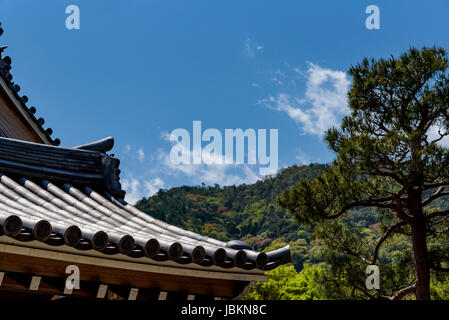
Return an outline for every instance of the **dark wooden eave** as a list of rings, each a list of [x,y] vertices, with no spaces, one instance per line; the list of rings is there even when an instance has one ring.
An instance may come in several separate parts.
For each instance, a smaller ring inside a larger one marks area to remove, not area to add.
[[[255,275],[247,279],[228,277],[217,272],[215,276],[206,273],[184,270],[167,267],[162,273],[155,267],[153,272],[138,267],[133,269],[133,264],[128,263],[131,267],[117,263],[98,265],[94,258],[83,259],[69,254],[62,254],[66,256],[52,255],[38,249],[14,251],[18,246],[0,244],[0,278],[0,291],[30,293],[88,299],[104,298],[108,297],[102,289],[119,296],[118,299],[144,300],[187,299],[200,299],[204,297],[236,298],[250,283],[250,279],[254,280],[261,279]],[[80,289],[67,289],[65,281],[67,277],[66,268],[71,265],[75,265],[80,269]]]
[[[124,197],[124,192],[121,188],[119,180],[119,160],[101,152],[86,150],[81,147],[77,149],[72,149],[57,147],[5,138],[0,138],[0,172],[9,173],[37,179],[44,179],[60,183],[69,183],[96,188],[103,188],[113,196]],[[113,139],[109,138],[105,140],[109,145],[113,144]]]

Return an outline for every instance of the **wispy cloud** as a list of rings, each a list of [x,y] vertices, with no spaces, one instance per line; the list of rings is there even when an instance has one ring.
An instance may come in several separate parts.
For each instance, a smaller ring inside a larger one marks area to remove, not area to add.
[[[137,151],[137,159],[141,162],[143,162],[145,158],[145,154],[142,148],[139,148]]]
[[[125,174],[125,176],[121,180],[122,187],[126,192],[125,200],[130,203],[133,204],[144,197],[148,197],[156,194],[159,190],[164,188],[165,186],[164,182],[160,178],[156,178],[148,180],[141,180],[129,174]]]
[[[203,164],[174,164],[170,159],[170,151],[160,148],[153,152],[145,156],[149,160],[142,163],[143,167],[139,170],[139,174],[135,174],[135,170],[131,171],[125,170],[121,179],[122,187],[126,192],[126,200],[130,203],[134,203],[142,198],[151,196],[158,192],[159,189],[163,189],[171,187],[165,181],[173,179],[182,179],[186,184],[197,185],[204,183],[208,185],[218,184],[221,186],[247,184],[253,183],[262,178],[248,165],[236,165],[214,164],[217,163],[223,163],[223,158],[213,153],[204,152],[202,155],[203,160]],[[169,134],[162,133],[160,138],[169,141]],[[185,149],[181,151],[188,154],[191,158],[191,150]],[[136,152],[130,152],[134,156]]]
[[[302,151],[303,150],[299,148],[296,157],[297,162],[298,160],[298,164],[303,165],[307,165],[311,163],[309,156]]]
[[[244,55],[248,57],[254,57],[256,53],[264,49],[264,48],[262,45],[258,44],[253,40],[251,38],[247,38],[244,45]]]
[[[441,136],[442,135],[446,134],[447,130],[443,128],[445,127],[436,123],[435,125],[431,126],[428,131],[427,134],[427,141],[430,142],[435,141],[441,138],[437,143],[439,145],[446,148],[449,148],[449,136],[444,136],[442,139]]]
[[[281,86],[283,85],[286,77],[285,73],[284,73],[279,69],[275,71],[274,74],[273,78],[271,80],[278,85]]]
[[[145,159],[145,153],[142,147],[137,148],[137,149],[128,144],[128,145],[125,146],[123,153],[124,156],[130,156],[135,159],[136,159],[140,162],[143,163]]]
[[[157,176],[155,179],[149,180],[144,181],[144,186],[148,196],[151,196],[157,193],[159,190],[164,188],[165,186],[164,182],[159,178]]]
[[[287,93],[280,93],[276,96],[269,96],[268,98],[260,100],[259,102],[274,110],[287,113],[289,117],[301,125],[304,133],[319,136],[323,135],[328,128],[338,125],[342,117],[349,112],[347,100],[347,94],[350,84],[347,74],[341,71],[323,68],[313,63],[309,63],[309,69],[302,74],[306,77],[306,88],[304,97],[299,98]],[[294,70],[299,74],[303,73],[298,69]]]
[[[195,184],[199,184],[203,183],[212,185],[214,184],[218,184],[222,186],[231,185],[239,185],[245,183],[254,183],[261,177],[251,169],[249,165],[237,165],[215,164],[216,163],[223,163],[223,157],[208,153],[202,153],[203,163],[201,164],[174,164],[170,159],[170,154],[160,149],[158,153],[158,162],[166,169],[162,169],[167,173],[173,175],[183,175],[187,177]],[[189,159],[192,155],[190,150],[183,149],[182,152],[189,155]]]
[[[283,80],[281,80],[278,76],[274,76],[272,79],[273,82],[280,86],[282,86],[284,84]]]

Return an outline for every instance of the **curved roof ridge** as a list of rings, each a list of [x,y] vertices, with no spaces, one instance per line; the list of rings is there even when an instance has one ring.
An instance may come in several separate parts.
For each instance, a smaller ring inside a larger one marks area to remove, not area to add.
[[[80,189],[70,185],[65,185],[61,188],[48,181],[43,181],[36,183],[25,177],[14,177],[0,172],[0,233],[20,241],[36,240],[55,247],[65,245],[80,250],[95,250],[107,255],[123,254],[134,258],[145,257],[159,262],[170,260],[182,265],[193,263],[202,266],[218,266],[224,269],[239,268],[247,270],[257,269],[268,270],[290,261],[290,252],[288,246],[271,252],[259,252],[248,249],[236,249],[228,247],[227,243],[176,227],[156,219],[139,210],[125,201],[107,194],[103,195],[88,187]]]

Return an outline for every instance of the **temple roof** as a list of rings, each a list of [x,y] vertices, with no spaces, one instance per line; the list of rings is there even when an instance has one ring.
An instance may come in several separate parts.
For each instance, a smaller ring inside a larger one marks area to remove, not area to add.
[[[139,259],[135,261],[147,263],[157,263],[168,261],[183,265],[210,267],[216,266],[224,269],[268,270],[290,261],[290,251],[288,246],[275,251],[265,253],[251,250],[250,246],[240,241],[224,242],[176,227],[154,218],[129,204],[123,199],[124,191],[120,189],[119,177],[119,161],[104,152],[111,147],[111,138],[95,143],[71,149],[45,145],[4,138],[0,138],[0,234],[25,243],[38,241],[50,249],[63,251],[70,247],[82,254],[89,254],[99,252],[103,255],[114,255],[119,259]]]
[[[240,273],[259,273],[289,262],[291,258],[288,246],[269,252],[257,252],[244,242],[236,240],[225,242],[182,229],[154,218],[124,201],[125,191],[121,189],[119,165],[121,161],[106,153],[113,148],[114,141],[111,137],[92,143],[72,148],[58,147],[60,140],[51,138],[52,128],[44,129],[44,118],[35,118],[36,107],[26,107],[28,97],[19,95],[20,86],[12,81],[10,56],[1,57],[5,47],[0,47],[0,88],[23,119],[44,144],[0,137],[0,242],[27,248],[37,248],[52,252],[68,253],[142,263],[159,266],[182,266],[190,271],[196,269]],[[0,36],[3,31],[0,27]]]

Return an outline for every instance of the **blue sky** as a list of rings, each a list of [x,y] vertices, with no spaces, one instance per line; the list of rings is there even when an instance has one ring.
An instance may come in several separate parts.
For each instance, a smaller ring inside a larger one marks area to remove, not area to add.
[[[345,71],[364,57],[386,57],[399,54],[411,46],[436,45],[449,49],[449,0],[417,1],[413,0],[331,1],[263,1],[174,1],[168,0],[88,1],[80,0],[64,1],[0,0],[0,20],[5,31],[0,40],[0,45],[9,45],[5,53],[12,57],[14,79],[22,88],[21,94],[29,96],[28,106],[37,106],[37,115],[46,119],[45,127],[52,127],[64,147],[71,147],[112,135],[116,141],[113,153],[121,159],[122,183],[128,193],[127,199],[131,202],[165,188],[181,185],[251,183],[259,178],[258,165],[186,165],[176,167],[166,161],[172,145],[165,137],[175,128],[184,128],[192,133],[192,121],[201,120],[203,128],[215,128],[223,132],[228,128],[279,129],[279,169],[293,164],[331,161],[333,157],[323,142],[322,131],[331,124],[336,124],[347,111],[345,93],[351,82]],[[72,3],[80,8],[81,30],[66,30],[66,7]],[[367,5],[377,5],[380,9],[380,30],[368,30],[365,26]]]

